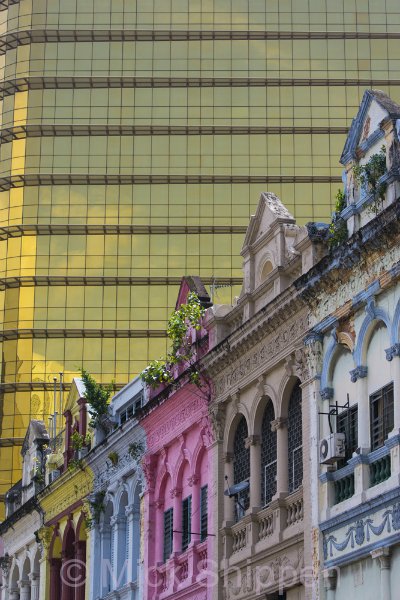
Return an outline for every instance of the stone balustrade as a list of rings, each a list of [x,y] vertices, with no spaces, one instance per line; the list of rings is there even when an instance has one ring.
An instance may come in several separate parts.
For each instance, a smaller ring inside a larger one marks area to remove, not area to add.
[[[287,497],[272,501],[268,506],[256,512],[251,510],[238,522],[230,526],[226,526],[222,531],[224,537],[225,559],[241,560],[256,551],[273,546],[278,543],[280,537],[283,533],[286,538],[297,535],[301,531],[304,514],[303,491],[301,487]]]

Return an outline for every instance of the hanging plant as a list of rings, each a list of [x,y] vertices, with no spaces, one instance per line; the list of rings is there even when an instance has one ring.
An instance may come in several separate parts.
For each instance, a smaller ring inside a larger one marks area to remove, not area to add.
[[[201,304],[197,294],[192,292],[188,296],[186,304],[182,304],[179,309],[173,312],[168,321],[167,331],[167,335],[171,342],[171,350],[166,357],[159,360],[154,360],[144,369],[140,375],[142,381],[154,389],[161,384],[173,383],[174,379],[172,369],[175,365],[185,363],[191,368],[190,375],[190,381],[199,387],[201,386],[200,373],[189,363],[193,355],[191,339],[191,330],[201,330],[201,320],[205,313],[205,309]]]
[[[85,525],[87,529],[91,529],[94,524],[98,524],[100,521],[101,514],[104,510],[104,505],[105,491],[99,491],[90,498],[90,497],[84,502],[83,511],[85,515]]]
[[[330,247],[332,248],[337,246],[344,242],[347,238],[347,226],[345,221],[340,217],[341,213],[346,206],[346,197],[344,193],[341,189],[338,189],[336,196],[335,210],[332,214],[332,219],[331,223],[329,227],[329,237],[328,242]]]
[[[370,208],[374,214],[377,214],[382,207],[387,187],[387,184],[379,181],[382,176],[387,172],[386,165],[386,150],[385,146],[382,146],[380,152],[371,156],[367,163],[364,165],[355,165],[353,168],[354,179],[358,185],[365,188],[373,197],[373,201]]]

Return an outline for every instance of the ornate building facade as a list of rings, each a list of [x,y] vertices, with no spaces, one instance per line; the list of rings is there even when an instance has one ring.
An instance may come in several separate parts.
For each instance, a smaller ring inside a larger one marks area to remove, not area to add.
[[[86,460],[89,468],[93,473],[93,489],[88,499],[91,523],[90,577],[88,599],[95,600],[102,598],[128,600],[140,600],[143,596],[142,566],[143,552],[141,533],[141,509],[143,486],[140,464],[142,455],[145,449],[145,438],[143,428],[138,425],[137,413],[145,402],[145,391],[140,380],[136,378],[115,395],[110,404],[110,416],[116,427],[105,439],[95,445]]]
[[[390,600],[398,597],[400,554],[399,536],[400,418],[399,401],[400,379],[400,231],[399,226],[400,204],[400,107],[381,91],[367,91],[354,120],[341,159],[346,172],[345,202],[340,215],[345,240],[323,260],[297,281],[296,287],[310,307],[311,330],[305,342],[318,348],[318,361],[314,364],[319,376],[315,381],[314,394],[318,401],[313,415],[311,429],[320,435],[310,437],[313,461],[312,497],[314,501],[313,517],[318,520],[320,531],[321,596],[328,600],[359,599],[374,597]]]
[[[302,342],[308,328],[308,310],[292,283],[321,257],[324,247],[304,228],[297,226],[293,217],[274,194],[266,193],[261,195],[256,214],[251,219],[242,251],[244,262],[244,284],[242,293],[234,307],[214,306],[209,312],[210,351],[203,361],[207,374],[213,381],[214,393],[210,408],[216,436],[211,453],[212,475],[218,486],[215,501],[213,526],[216,536],[214,564],[218,566],[218,583],[214,590],[214,598],[255,598],[262,594],[274,598],[284,594],[288,600],[311,597],[305,583],[314,577],[311,551],[309,465],[309,416],[313,406],[313,398],[308,389],[310,375]]]
[[[213,555],[214,534],[213,511],[215,492],[215,483],[212,478],[209,451],[213,440],[208,415],[209,385],[207,381],[199,388],[188,380],[188,371],[176,369],[173,383],[153,392],[141,419],[141,425],[145,431],[147,448],[143,464],[146,481],[144,500],[144,527],[146,588],[143,596],[148,600],[176,597],[185,600],[205,600],[211,598],[213,587],[213,574],[208,562]],[[195,292],[204,306],[210,306],[210,299],[200,279],[196,277],[184,277],[177,302],[177,307],[186,302],[189,292]],[[208,333],[203,327],[198,331],[192,331],[192,350],[197,360],[208,351]]]

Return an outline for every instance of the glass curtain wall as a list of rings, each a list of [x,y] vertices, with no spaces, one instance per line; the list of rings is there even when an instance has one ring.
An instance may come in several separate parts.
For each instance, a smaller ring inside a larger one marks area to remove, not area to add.
[[[241,246],[248,221],[262,191],[275,191],[300,222],[328,220],[342,176],[338,161],[348,127],[366,87],[381,88],[400,102],[400,60],[398,56],[400,13],[399,0],[125,0],[0,0],[0,292],[2,357],[0,387],[0,498],[19,471],[21,441],[31,417],[46,418],[52,409],[52,379],[63,371],[66,387],[82,365],[98,379],[122,385],[166,349],[165,322],[175,302],[182,274],[200,274],[217,303],[229,302],[241,291]]]

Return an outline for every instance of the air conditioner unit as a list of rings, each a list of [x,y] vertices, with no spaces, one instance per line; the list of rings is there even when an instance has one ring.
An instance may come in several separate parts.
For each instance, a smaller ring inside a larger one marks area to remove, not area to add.
[[[60,477],[60,471],[58,469],[51,471],[49,474],[49,484],[51,483]]]
[[[320,464],[331,464],[345,457],[345,433],[332,433],[326,438],[321,440],[319,446],[319,458]]]

